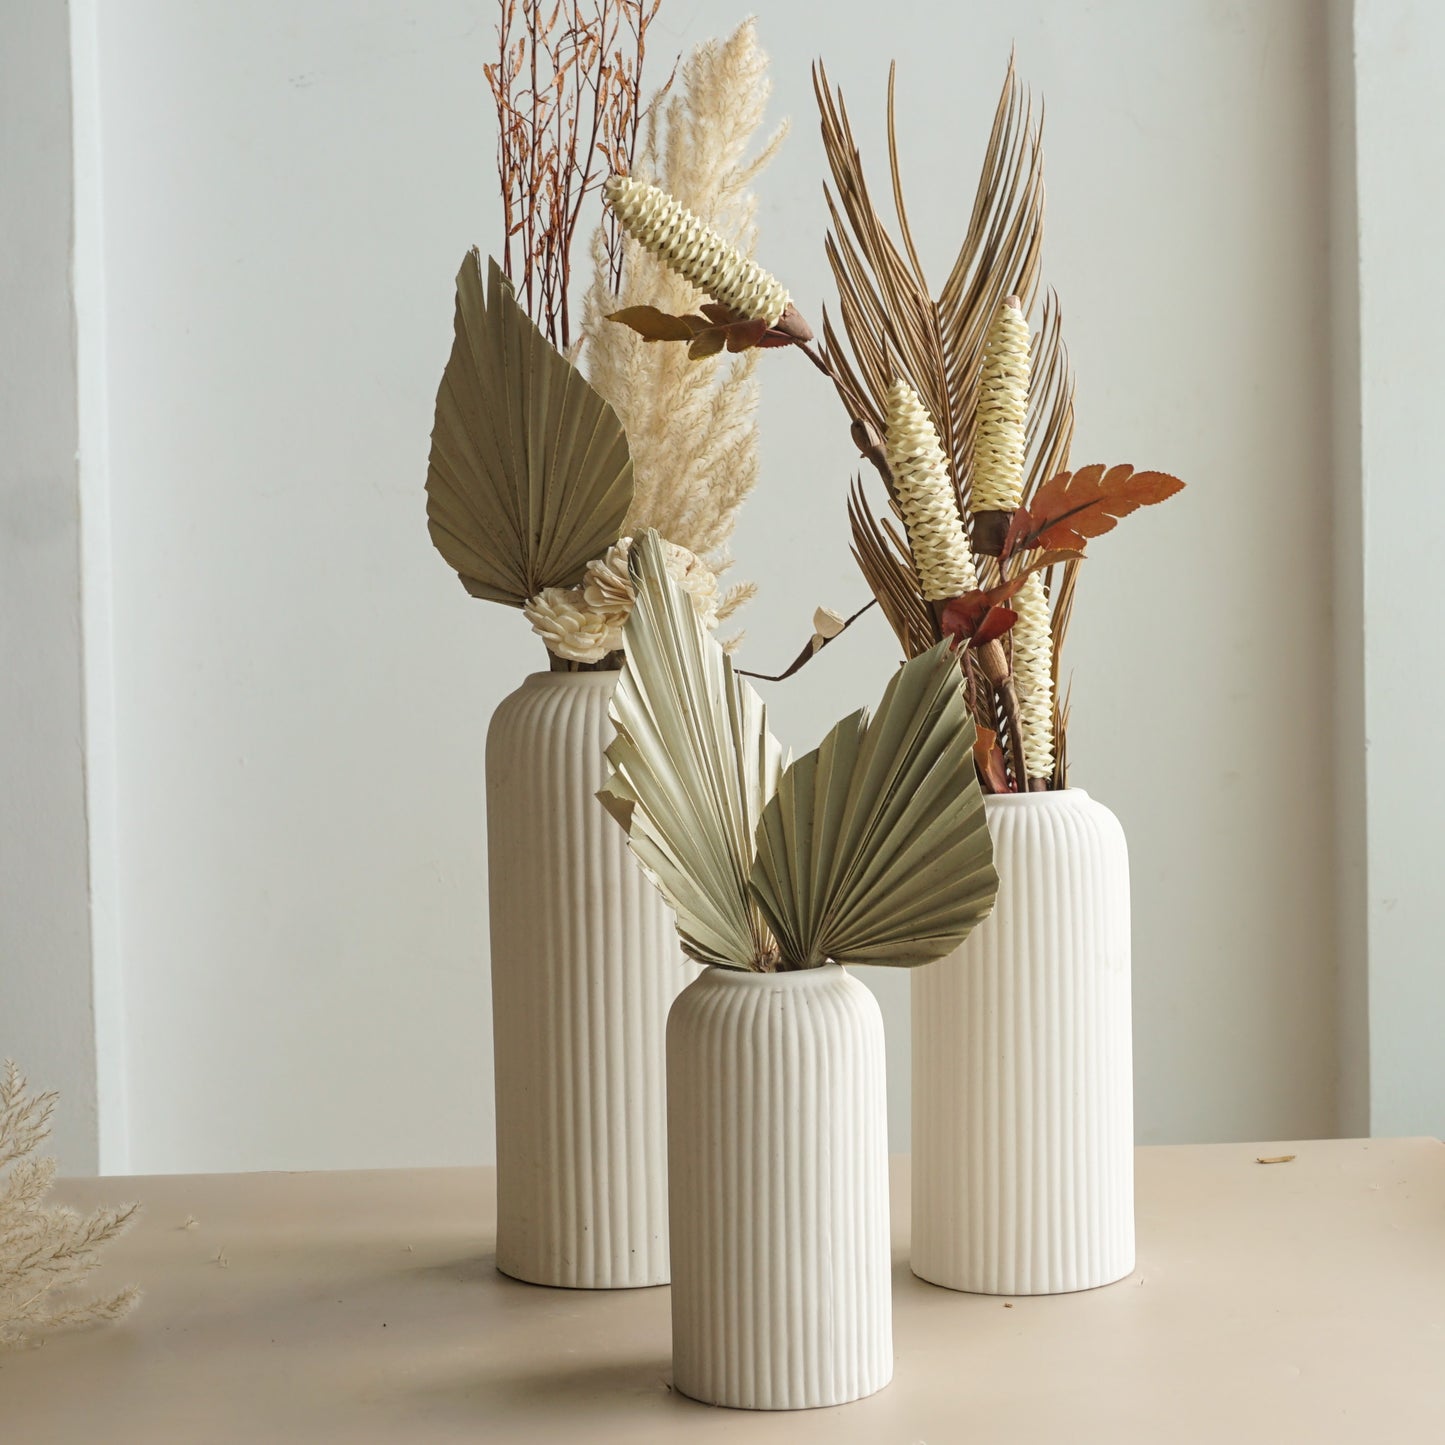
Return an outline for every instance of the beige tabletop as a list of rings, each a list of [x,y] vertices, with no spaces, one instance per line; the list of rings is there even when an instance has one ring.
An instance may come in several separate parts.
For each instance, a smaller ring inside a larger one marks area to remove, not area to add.
[[[960,1295],[918,1282],[906,1269],[907,1161],[894,1169],[896,1380],[877,1397],[836,1409],[770,1416],[702,1407],[670,1391],[668,1290],[603,1293],[538,1289],[498,1276],[492,1263],[493,1179],[485,1169],[69,1181],[60,1192],[74,1204],[139,1197],[145,1217],[114,1250],[99,1283],[136,1279],[147,1292],[138,1312],[121,1326],[54,1338],[37,1350],[0,1355],[0,1442],[223,1445],[227,1442],[578,1442],[785,1441],[904,1445],[1250,1442],[1371,1445],[1445,1440],[1445,1146],[1431,1140],[1145,1148],[1138,1152],[1139,1269],[1123,1283],[1080,1295],[1012,1300]],[[1288,1153],[1293,1163],[1260,1165],[1257,1156]]]

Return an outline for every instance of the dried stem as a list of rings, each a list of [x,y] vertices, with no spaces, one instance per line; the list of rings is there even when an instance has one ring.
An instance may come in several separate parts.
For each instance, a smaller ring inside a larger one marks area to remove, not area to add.
[[[879,602],[875,596],[844,620],[836,633],[831,636],[824,637],[815,633],[791,664],[781,673],[772,675],[741,669],[735,669],[738,675],[765,681],[782,681],[792,676]]]
[[[504,211],[503,270],[516,285],[527,310],[554,345],[566,351],[571,338],[569,295],[572,247],[586,200],[610,173],[629,173],[638,138],[641,80],[647,33],[662,0],[502,0],[497,61],[483,68],[498,112],[497,164]],[[622,250],[619,237],[610,232],[607,250],[620,271]]]

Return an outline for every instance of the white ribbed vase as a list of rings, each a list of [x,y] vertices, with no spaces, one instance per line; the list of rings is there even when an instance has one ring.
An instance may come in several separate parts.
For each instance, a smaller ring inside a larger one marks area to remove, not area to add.
[[[835,964],[777,975],[709,968],[678,997],[667,1030],[674,1385],[680,1392],[706,1403],[752,1409],[790,1409],[841,1404],[877,1392],[893,1377],[884,1039],[879,1007],[867,988]]]
[[[604,751],[614,731],[606,713],[619,673],[594,672],[532,674],[494,713],[487,740],[487,809],[498,1192],[497,1267],[510,1276],[537,1284],[583,1288],[665,1285],[668,1278],[664,1023],[672,1000],[697,972],[680,954],[671,913],[631,857],[624,834],[595,798],[608,772]]]
[[[994,911],[952,956],[912,972],[912,1270],[927,1281],[958,1290],[1011,1295],[1061,1293],[1104,1285],[1131,1273],[1135,1259],[1134,1225],[1129,873],[1124,831],[1112,813],[1079,789],[986,798],[1000,887]]]

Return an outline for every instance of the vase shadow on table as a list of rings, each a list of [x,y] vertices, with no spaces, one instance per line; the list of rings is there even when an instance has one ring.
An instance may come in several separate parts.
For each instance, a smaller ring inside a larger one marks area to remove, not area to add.
[[[633,1416],[640,1404],[649,1399],[662,1403],[674,1399],[684,1407],[690,1403],[671,1389],[671,1360],[664,1352],[654,1357],[593,1362],[571,1365],[556,1362],[523,1371],[482,1366],[422,1380],[412,1380],[397,1391],[413,1403],[424,1402],[429,1411],[447,1411],[475,1420],[479,1411],[494,1411],[502,1403],[540,1428],[551,1417],[576,1424],[579,1419],[612,1412]]]
[[[464,1284],[475,1284],[501,1282],[507,1284],[518,1283],[497,1269],[495,1252],[490,1251],[482,1254],[464,1255],[452,1260],[445,1260],[416,1265],[413,1272],[419,1279],[443,1280]]]

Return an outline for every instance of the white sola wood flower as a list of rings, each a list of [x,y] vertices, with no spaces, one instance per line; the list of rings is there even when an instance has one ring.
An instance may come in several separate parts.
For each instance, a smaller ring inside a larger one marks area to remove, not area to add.
[[[791,303],[788,292],[772,275],[746,257],[659,187],[615,174],[605,183],[605,199],[626,232],[698,288],[740,315],[775,326]]]
[[[633,539],[621,538],[603,556],[588,563],[581,585],[569,588],[551,587],[529,600],[523,610],[532,627],[554,655],[580,663],[597,663],[623,647],[623,629],[636,599],[627,564]],[[718,621],[718,592],[716,575],[690,550],[669,542],[663,544],[669,574],[687,593],[700,620],[710,630]]]
[[[580,663],[598,663],[621,645],[621,630],[627,611],[599,610],[588,605],[582,586],[568,588],[549,587],[527,601],[523,610],[535,633],[541,637],[550,652],[563,659]]]
[[[1011,603],[1018,616],[1011,633],[1013,674],[1018,698],[1027,777],[1051,779],[1055,768],[1052,646],[1048,600],[1039,572],[1029,574]]]
[[[947,461],[932,421],[917,392],[905,382],[895,381],[887,397],[885,453],[895,484],[918,577],[926,599],[945,601],[978,587],[975,565],[962,525]]]

